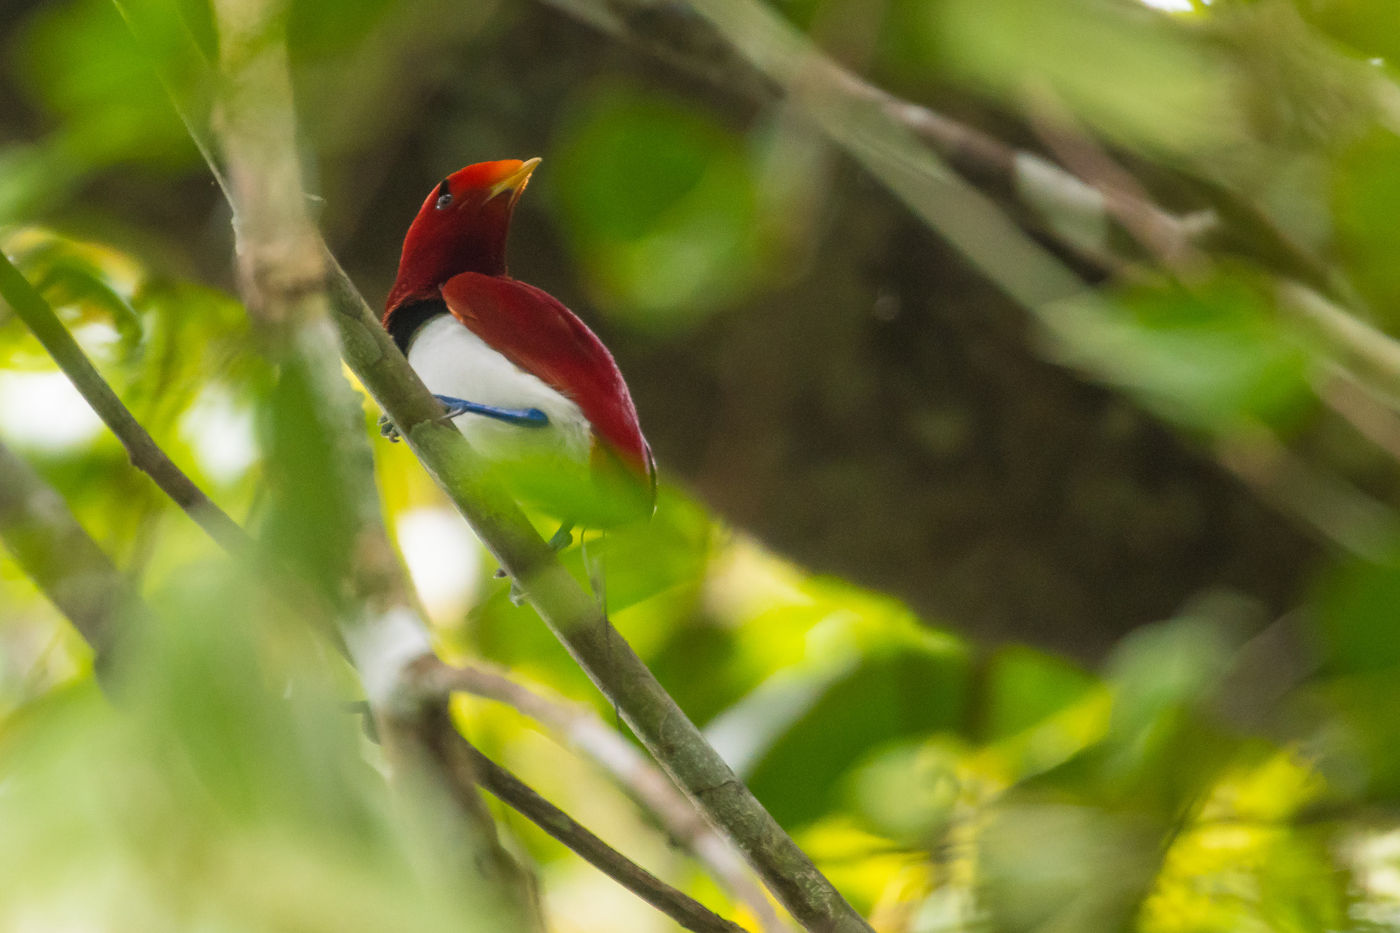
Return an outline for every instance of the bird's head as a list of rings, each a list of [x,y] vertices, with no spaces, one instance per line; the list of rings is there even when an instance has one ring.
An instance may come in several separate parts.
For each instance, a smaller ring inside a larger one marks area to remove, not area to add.
[[[405,302],[438,297],[438,289],[451,277],[467,271],[499,276],[506,272],[505,245],[514,206],[540,159],[504,160],[472,164],[448,176],[428,195],[405,236],[398,273],[386,305],[386,317]]]

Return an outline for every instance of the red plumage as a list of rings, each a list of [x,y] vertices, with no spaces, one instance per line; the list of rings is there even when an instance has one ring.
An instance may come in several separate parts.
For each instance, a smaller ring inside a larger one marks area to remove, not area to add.
[[[514,205],[538,159],[528,163],[507,160],[470,165],[445,179],[427,198],[407,233],[398,274],[388,300],[383,322],[405,348],[409,331],[423,322],[422,311],[441,301],[447,311],[488,346],[577,405],[592,427],[595,465],[600,452],[610,454],[654,492],[654,464],[627,386],[609,350],[577,316],[545,291],[507,276],[503,250]]]
[[[468,272],[453,277],[440,290],[449,311],[470,330],[521,369],[531,373],[575,402],[591,424],[597,439],[609,445],[626,465],[649,479],[652,468],[650,450],[642,434],[633,401],[615,360],[598,337],[569,309],[543,290],[509,277]]]

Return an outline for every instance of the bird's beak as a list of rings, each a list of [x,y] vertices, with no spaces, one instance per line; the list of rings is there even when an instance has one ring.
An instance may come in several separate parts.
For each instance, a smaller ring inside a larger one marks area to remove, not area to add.
[[[525,188],[531,175],[542,160],[538,156],[523,162],[519,168],[493,185],[490,189],[486,200],[490,200],[503,194],[509,193],[512,207]]]

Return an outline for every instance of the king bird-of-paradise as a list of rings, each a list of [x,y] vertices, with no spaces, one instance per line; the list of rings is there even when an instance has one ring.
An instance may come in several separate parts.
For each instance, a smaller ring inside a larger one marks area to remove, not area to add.
[[[508,276],[504,250],[514,207],[540,159],[474,163],[446,177],[428,196],[406,233],[396,280],[389,294],[382,323],[430,391],[437,396],[475,451],[489,460],[516,494],[565,522],[553,544],[567,544],[573,523],[603,528],[650,513],[655,499],[655,465],[626,384],[609,350],[577,316],[550,294]]]

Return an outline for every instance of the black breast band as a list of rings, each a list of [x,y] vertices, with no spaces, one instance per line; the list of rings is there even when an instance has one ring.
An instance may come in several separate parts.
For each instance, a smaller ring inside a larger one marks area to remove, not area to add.
[[[386,327],[389,333],[402,353],[407,354],[409,345],[416,331],[430,319],[440,314],[448,313],[445,303],[440,299],[432,299],[403,305],[395,309],[389,317]]]

